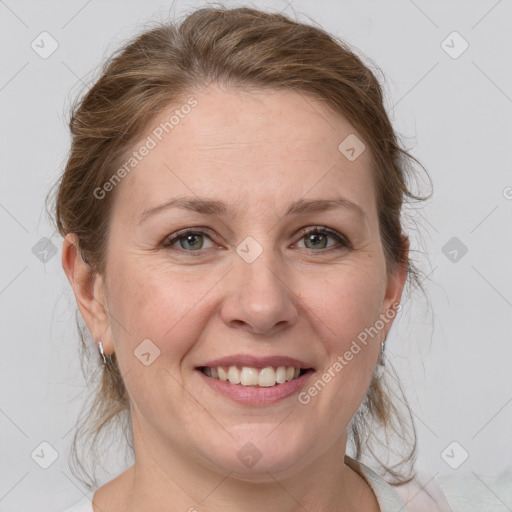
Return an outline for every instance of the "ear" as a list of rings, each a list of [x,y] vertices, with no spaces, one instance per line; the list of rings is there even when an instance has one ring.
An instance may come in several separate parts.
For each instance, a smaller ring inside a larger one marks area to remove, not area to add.
[[[394,312],[384,329],[384,335],[387,336],[393,322],[392,321],[395,317],[404,287],[407,279],[408,271],[408,259],[410,243],[408,238],[406,235],[402,235],[403,250],[399,260],[389,272],[385,297],[384,299],[381,313],[387,317],[386,313],[390,314],[392,311]]]
[[[108,310],[106,302],[106,292],[103,277],[97,273],[93,273],[90,267],[83,259],[80,252],[76,234],[70,233],[64,239],[62,251],[62,266],[73,289],[79,310],[94,340],[102,342],[106,354],[111,354],[114,350],[110,329]]]

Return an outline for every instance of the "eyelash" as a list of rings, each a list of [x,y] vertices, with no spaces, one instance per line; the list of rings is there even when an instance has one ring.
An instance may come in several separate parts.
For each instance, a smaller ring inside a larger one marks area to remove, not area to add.
[[[325,254],[326,253],[335,250],[351,249],[352,247],[349,241],[341,234],[331,229],[321,226],[315,226],[301,229],[299,241],[308,235],[313,234],[325,234],[335,239],[338,245],[319,250],[305,248],[305,249],[315,253],[320,252]],[[206,228],[197,227],[199,228],[188,228],[168,236],[164,239],[163,248],[170,249],[174,244],[174,243],[189,235],[205,235],[212,240]],[[189,256],[202,256],[206,250],[188,251],[181,248],[177,248],[178,252],[184,253]]]

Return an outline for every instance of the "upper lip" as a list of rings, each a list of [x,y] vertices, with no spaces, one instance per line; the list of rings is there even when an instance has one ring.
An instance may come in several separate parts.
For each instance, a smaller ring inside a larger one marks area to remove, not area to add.
[[[291,357],[278,355],[274,356],[260,357],[254,356],[247,354],[237,354],[209,361],[199,366],[200,367],[227,367],[231,366],[260,368],[285,366],[286,367],[292,367],[302,369],[309,369],[313,367],[305,362]]]

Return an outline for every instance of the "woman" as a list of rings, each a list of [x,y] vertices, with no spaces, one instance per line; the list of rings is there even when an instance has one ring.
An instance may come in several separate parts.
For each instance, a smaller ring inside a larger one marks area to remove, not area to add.
[[[64,237],[62,263],[103,365],[102,387],[94,412],[100,428],[121,413],[128,413],[136,463],[72,509],[97,512],[227,510],[389,511],[414,510],[451,510],[436,483],[419,489],[421,497],[405,504],[411,476],[382,465],[390,483],[360,461],[375,427],[397,433],[408,426],[383,386],[385,340],[397,313],[406,279],[416,277],[408,256],[409,242],[400,225],[401,204],[412,196],[406,184],[408,154],[400,147],[383,105],[381,89],[373,73],[346,46],[320,29],[250,8],[207,8],[192,13],[179,25],[163,25],[140,35],[107,63],[99,79],[75,108],[70,123],[73,138],[69,159],[58,188],[56,224]],[[402,440],[413,440],[406,448],[405,462],[414,460],[414,435],[406,430]],[[354,445],[356,458],[347,456],[347,443]]]

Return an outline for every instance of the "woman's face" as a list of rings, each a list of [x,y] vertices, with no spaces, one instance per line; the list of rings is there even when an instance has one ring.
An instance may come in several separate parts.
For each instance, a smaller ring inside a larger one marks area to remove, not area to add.
[[[350,124],[319,101],[295,92],[230,92],[214,87],[194,95],[197,104],[158,140],[154,130],[181,106],[174,106],[154,123],[134,152],[151,137],[156,144],[117,186],[109,233],[106,272],[102,284],[108,316],[104,323],[92,326],[108,353],[115,350],[130,398],[136,448],[143,446],[156,458],[170,452],[205,468],[240,473],[240,478],[264,478],[266,471],[284,475],[335,454],[339,461],[345,450],[346,428],[366,394],[390,320],[382,321],[399,299],[405,276],[402,268],[388,278],[380,236],[369,150],[363,151]],[[285,380],[299,373],[297,380]]]

